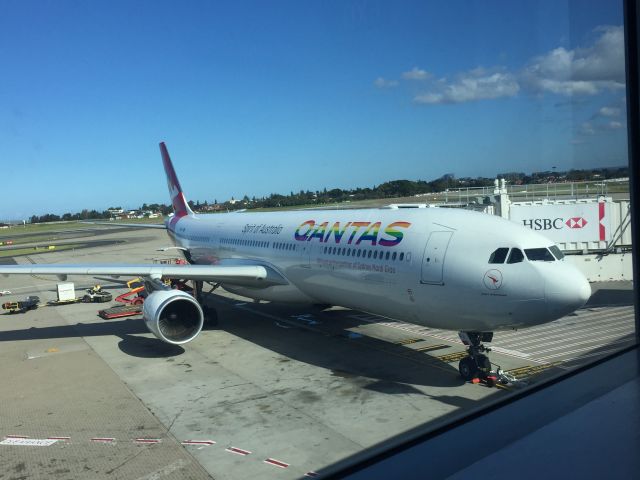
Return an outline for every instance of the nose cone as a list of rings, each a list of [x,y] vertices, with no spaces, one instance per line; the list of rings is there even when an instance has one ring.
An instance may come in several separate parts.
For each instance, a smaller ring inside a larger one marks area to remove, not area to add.
[[[572,265],[564,265],[559,269],[555,269],[554,272],[546,276],[545,281],[545,298],[547,302],[547,310],[552,317],[559,318],[573,312],[584,305],[591,296],[591,287],[584,275]]]

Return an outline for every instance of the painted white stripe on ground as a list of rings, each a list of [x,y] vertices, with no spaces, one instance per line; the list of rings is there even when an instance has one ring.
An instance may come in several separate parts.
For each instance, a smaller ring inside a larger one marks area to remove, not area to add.
[[[530,356],[529,354],[522,352],[504,348],[499,346],[492,345],[491,350],[502,354],[514,356],[521,358],[529,358]]]
[[[41,447],[50,446],[56,443],[59,440],[53,439],[43,439],[21,438],[6,438],[2,442],[1,440],[0,445],[11,446],[37,446]]]
[[[583,340],[585,341],[572,342],[564,347],[572,348],[579,345],[590,345],[590,348],[595,348],[609,345],[617,342],[599,342],[593,339]],[[613,338],[621,341],[623,336],[619,334],[614,334],[612,335],[599,337],[598,340],[602,340],[609,339]],[[539,350],[535,353],[539,354],[543,354],[549,352],[557,351],[559,349],[556,347],[552,348]],[[565,350],[564,353],[571,353]]]
[[[628,334],[634,334],[633,330],[625,326],[619,327],[609,327],[590,329],[583,331],[579,331],[581,330],[570,332],[574,335],[554,336],[549,336],[542,339],[537,339],[530,342],[518,342],[510,343],[510,345],[516,346],[525,350],[529,348],[535,349],[537,344],[545,346],[560,343],[568,343],[574,340],[578,340],[587,338],[591,338],[594,342],[598,342],[600,339],[607,338],[604,334],[607,333],[612,334],[617,333],[619,337]]]
[[[143,444],[156,444],[161,443],[161,440],[159,439],[138,438],[137,438],[133,441],[136,443]]]
[[[593,350],[597,350],[599,346],[590,345],[585,347],[568,351],[558,353],[550,355],[539,357],[541,360],[548,361],[552,359],[581,352]],[[621,340],[623,341],[612,342],[608,343],[607,346],[620,345],[620,347],[612,350],[613,351],[620,350],[626,346],[635,343],[635,340]],[[565,360],[580,360],[581,358],[585,358],[592,355],[582,355],[577,358],[569,358]],[[600,350],[598,352],[594,352],[594,354],[599,354]]]
[[[216,444],[216,442],[212,440],[187,440],[180,443],[183,445],[192,445],[203,446],[203,445],[207,446]]]
[[[632,318],[614,322],[608,320],[603,322],[591,323],[579,323],[561,328],[546,330],[543,331],[531,329],[521,332],[516,336],[506,337],[502,335],[496,335],[493,341],[500,342],[508,342],[510,345],[519,343],[523,341],[530,341],[535,339],[539,339],[557,337],[577,331],[584,331],[586,332],[598,329],[615,328],[625,328],[631,331],[634,327]]]
[[[542,325],[529,328],[525,330],[531,334],[549,330],[557,330],[564,327],[570,327],[578,324],[583,325],[586,323],[598,322],[603,316],[610,319],[619,317],[627,319],[629,317],[633,318],[633,307],[626,307],[613,312],[609,310],[594,312],[588,314],[580,313],[570,316]],[[500,338],[509,338],[515,336],[521,335],[524,329],[508,332],[497,332],[496,336]]]
[[[289,467],[289,464],[272,458],[268,458],[263,461],[263,462],[281,468],[285,468]]]
[[[135,480],[158,480],[171,474],[179,470],[188,465],[187,461],[180,459],[162,468],[144,476],[138,478]],[[179,478],[184,478],[183,476]]]
[[[228,452],[233,453],[244,456],[251,454],[251,452],[246,450],[235,447],[229,447],[225,449]]]

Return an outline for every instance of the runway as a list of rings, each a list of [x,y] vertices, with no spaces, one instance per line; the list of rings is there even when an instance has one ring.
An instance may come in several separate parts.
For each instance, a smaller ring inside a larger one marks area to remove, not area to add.
[[[5,467],[0,478],[81,478],[84,471],[92,478],[208,478],[224,479],[312,477],[328,465],[410,431],[432,428],[511,393],[510,389],[494,389],[462,382],[457,372],[457,362],[464,349],[455,332],[435,330],[341,308],[319,309],[251,302],[218,289],[207,301],[219,311],[219,326],[204,331],[192,342],[180,347],[165,345],[148,333],[140,317],[103,321],[95,315],[101,305],[83,304],[42,308],[22,315],[0,316],[0,360],[8,385],[0,391],[0,402],[8,407],[0,415],[0,445],[0,460]],[[557,322],[521,331],[496,333],[493,343],[492,361],[531,383],[632,343],[633,323],[632,291],[628,282],[597,285],[592,304]],[[100,240],[114,242],[102,247],[29,256],[37,263],[122,262],[140,263],[171,254],[154,251],[169,244],[164,231],[136,231],[107,233],[100,229]],[[43,301],[54,299],[56,279],[14,277],[0,280],[0,288],[18,292],[11,299],[36,293]],[[56,441],[39,447],[20,445],[19,438]],[[77,289],[96,283],[90,278],[72,277]],[[114,294],[124,290],[113,285]],[[141,236],[152,241],[139,243]]]

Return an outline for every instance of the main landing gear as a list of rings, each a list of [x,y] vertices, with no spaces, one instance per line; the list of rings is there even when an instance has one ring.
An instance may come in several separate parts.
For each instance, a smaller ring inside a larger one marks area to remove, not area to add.
[[[210,327],[216,326],[218,323],[218,318],[216,309],[207,305],[203,294],[203,281],[193,281],[194,286],[193,291],[194,297],[200,305],[203,311],[204,317],[204,325]],[[210,293],[217,288],[220,284],[213,284],[211,290],[206,293]]]
[[[483,342],[491,342],[493,336],[493,332],[459,332],[459,336],[461,340],[467,347],[468,356],[459,361],[459,373],[466,382],[476,378],[486,381],[488,386],[494,386],[497,378],[492,374],[491,363],[487,354],[492,350],[481,343]]]

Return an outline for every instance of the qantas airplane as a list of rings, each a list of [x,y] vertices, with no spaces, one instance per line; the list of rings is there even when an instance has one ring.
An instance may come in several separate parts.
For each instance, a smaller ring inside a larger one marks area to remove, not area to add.
[[[249,298],[269,301],[341,306],[435,328],[458,331],[470,354],[460,361],[459,370],[465,380],[492,370],[484,342],[490,342],[494,331],[529,327],[560,318],[583,306],[591,295],[591,288],[585,277],[573,266],[565,261],[559,248],[546,238],[528,229],[496,216],[464,210],[444,208],[393,208],[346,210],[309,210],[263,213],[236,213],[197,215],[189,208],[164,143],[159,143],[174,211],[161,228],[165,228],[177,248],[183,252],[189,265],[34,265],[0,266],[0,274],[52,274],[64,279],[68,275],[126,275],[144,277],[149,295],[144,303],[143,318],[150,331],[163,341],[173,344],[183,344],[195,338],[202,329],[207,311],[200,303],[203,281]],[[196,296],[166,286],[162,279],[194,280]]]

